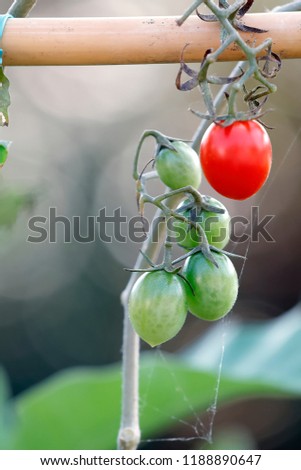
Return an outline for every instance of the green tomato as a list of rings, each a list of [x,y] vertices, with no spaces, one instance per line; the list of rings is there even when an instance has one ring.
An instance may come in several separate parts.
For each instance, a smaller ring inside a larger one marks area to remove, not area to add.
[[[217,268],[212,262],[205,258],[203,254],[199,252],[189,257],[186,261],[183,268],[183,274],[191,286],[193,291],[187,289],[188,307],[190,312],[199,318],[211,321],[217,320],[225,316],[233,307],[237,297],[238,291],[238,279],[236,271],[232,262],[226,255],[212,252],[212,254],[218,264]]]
[[[188,308],[187,303],[186,288],[183,281],[179,276],[163,271],[156,271],[145,273],[136,281],[131,292],[129,300],[129,316],[133,327],[139,336],[145,341],[153,347],[161,344],[171,339],[181,330],[186,318]]]
[[[185,216],[185,217],[199,224],[205,232],[209,244],[222,250],[226,246],[230,239],[231,221],[229,213],[223,204],[212,197],[207,197],[208,204],[212,205],[224,210],[224,213],[215,213],[210,211],[202,210],[197,216],[195,207],[180,213]],[[177,241],[179,245],[188,250],[191,250],[197,246],[198,246],[201,240],[198,232],[195,227],[192,226],[183,221],[175,220],[173,224],[173,228],[177,233]],[[183,204],[187,204],[190,200],[187,200],[178,207],[179,210]]]
[[[155,165],[160,178],[165,185],[172,189],[178,189],[187,186],[191,186],[197,189],[199,187],[201,180],[201,165],[197,154],[187,143],[180,141],[173,141],[172,144],[175,149],[175,151],[165,147],[160,150],[155,160]]]

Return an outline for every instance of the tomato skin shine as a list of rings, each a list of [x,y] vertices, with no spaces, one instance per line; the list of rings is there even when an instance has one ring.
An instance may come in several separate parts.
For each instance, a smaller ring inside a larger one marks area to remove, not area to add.
[[[208,181],[217,192],[226,197],[238,200],[243,200],[248,198],[255,194],[263,185],[267,179],[271,168],[272,160],[272,147],[268,134],[262,125],[253,119],[249,121],[237,121],[227,127],[223,127],[214,123],[209,126],[202,139],[200,150],[200,158],[203,171]]]
[[[145,273],[136,281],[131,292],[129,300],[129,314],[132,325],[139,336],[145,341],[153,347],[163,343],[174,337],[180,330],[184,324],[186,317],[188,308],[187,303],[186,288],[183,281],[179,276],[163,271],[155,271],[153,272]]]

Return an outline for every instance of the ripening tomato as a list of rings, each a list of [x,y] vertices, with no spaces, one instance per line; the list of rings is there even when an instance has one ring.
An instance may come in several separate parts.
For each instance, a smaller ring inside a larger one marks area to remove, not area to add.
[[[153,347],[163,343],[174,337],[181,329],[185,321],[188,309],[187,304],[186,287],[183,280],[175,274],[168,273],[163,270],[145,273],[137,280],[132,289],[129,300],[129,314],[132,325],[139,336],[145,341]]]
[[[197,189],[199,187],[201,180],[201,165],[197,153],[186,143],[182,141],[173,141],[172,144],[175,150],[170,149],[165,147],[161,149],[155,159],[155,164],[159,177],[165,185],[174,190],[187,186],[191,186]]]
[[[193,292],[187,288],[188,308],[190,312],[199,318],[211,321],[217,320],[225,316],[232,308],[236,300],[238,292],[238,277],[234,266],[230,259],[224,254],[211,252],[219,266],[217,268],[212,262],[205,258],[201,251],[189,257],[186,261],[183,268],[183,274],[193,289]]]
[[[208,181],[217,192],[226,197],[238,200],[246,199],[255,194],[263,185],[267,179],[270,171],[272,160],[272,149],[270,140],[268,134],[262,125],[253,119],[249,121],[237,121],[226,127],[214,123],[210,125],[204,135],[201,143],[200,154],[202,169]]]

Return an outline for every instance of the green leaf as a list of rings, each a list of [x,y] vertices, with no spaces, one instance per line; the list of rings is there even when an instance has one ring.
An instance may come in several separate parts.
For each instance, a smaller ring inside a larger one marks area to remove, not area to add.
[[[0,227],[4,227],[8,228],[12,227],[16,220],[19,214],[25,209],[31,207],[34,201],[34,196],[32,192],[26,191],[17,191],[13,189],[5,188],[0,189]]]
[[[277,387],[277,393],[281,391],[290,395],[301,395],[301,356],[298,352],[300,347],[301,337],[301,303],[275,320],[250,324],[238,324],[225,319],[226,326],[221,323],[208,334],[203,340],[196,343],[184,353],[190,366],[210,371],[218,367],[220,356],[220,350],[212,346],[218,342],[223,334],[225,338],[225,352],[223,364],[223,376],[243,382],[253,382],[258,381],[271,387]]]
[[[8,112],[8,108],[10,105],[9,83],[8,79],[4,73],[4,69],[1,65],[0,68],[0,125],[3,126],[8,126],[9,120]]]
[[[142,439],[148,439],[165,430],[180,419],[192,416],[192,422],[196,422],[198,413],[208,409],[214,402],[223,336],[226,331],[226,347],[219,392],[218,405],[232,400],[250,397],[301,397],[301,357],[300,353],[301,331],[301,311],[299,306],[276,320],[250,325],[239,325],[232,322],[221,323],[204,338],[180,356],[173,356],[157,352],[145,354],[141,362],[140,379],[141,397],[140,404]],[[15,404],[17,419],[14,445],[14,449],[114,449],[120,420],[121,396],[121,376],[119,366],[99,369],[78,369],[60,373],[17,398]],[[191,425],[187,424],[192,436],[196,436]]]
[[[11,143],[10,141],[0,141],[0,168],[3,166],[7,159],[8,153],[8,149]]]

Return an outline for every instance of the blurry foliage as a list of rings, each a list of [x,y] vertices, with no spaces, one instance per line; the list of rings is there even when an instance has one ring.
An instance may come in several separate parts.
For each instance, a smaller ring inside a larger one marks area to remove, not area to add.
[[[35,198],[33,193],[29,191],[25,191],[15,190],[11,188],[4,188],[0,186],[0,228],[11,228],[14,224],[18,216],[21,211],[27,208],[32,208]]]
[[[112,367],[75,369],[60,373],[12,400],[9,404],[13,410],[14,418],[10,446],[15,449],[115,449],[120,417],[121,379],[120,368],[116,365]],[[179,437],[195,438],[200,440],[210,438],[212,431],[210,421],[207,429],[202,427],[202,416],[196,417],[200,412],[211,413],[215,406],[214,393],[220,363],[222,332],[220,324],[203,339],[198,341],[179,355],[148,353],[142,357],[140,375],[140,389],[142,442],[165,431],[173,420],[188,419],[186,428]],[[232,324],[227,330],[225,355],[218,397],[218,404],[248,397],[301,397],[301,357],[298,352],[301,339],[301,305],[277,319],[254,325]],[[0,403],[7,401],[5,379],[2,375]],[[229,447],[236,444],[228,442]]]
[[[33,439],[43,439],[42,426],[47,426],[46,414],[53,413],[42,445],[64,447],[64,441],[54,443],[51,425],[59,420],[62,431],[71,432],[72,446],[101,446],[103,416],[110,418],[106,446],[114,446],[120,411],[120,373],[116,366],[91,371],[84,369],[59,374],[36,386],[40,381],[68,367],[97,366],[115,363],[121,356],[122,314],[119,297],[128,277],[122,267],[133,266],[138,249],[134,243],[103,243],[98,239],[92,244],[64,243],[60,226],[57,243],[30,244],[26,241],[30,232],[27,226],[29,217],[38,215],[48,217],[50,207],[56,207],[58,215],[81,217],[83,235],[86,229],[85,219],[106,206],[108,215],[118,206],[126,216],[136,215],[135,190],[131,177],[132,161],[138,139],[145,128],[156,128],[167,134],[190,139],[199,123],[198,119],[186,110],[190,107],[202,111],[198,92],[179,93],[174,85],[178,64],[149,66],[10,68],[5,69],[11,84],[10,126],[1,130],[1,139],[13,141],[9,158],[1,171],[7,193],[0,205],[0,215],[7,224],[0,229],[0,361],[8,375],[15,399],[10,400],[13,410],[5,406],[5,416],[0,412],[0,446],[8,447],[9,430],[14,423],[18,426],[19,445],[41,445]],[[270,182],[257,197],[242,203],[223,199],[216,195],[203,179],[202,192],[218,198],[227,206],[231,215],[250,216],[250,205],[260,205],[260,215],[275,214],[269,229],[277,243],[233,244],[228,248],[249,255],[240,280],[240,296],[226,331],[232,342],[226,349],[224,377],[231,384],[231,393],[226,397],[222,381],[221,399],[234,399],[240,386],[245,390],[245,398],[259,392],[253,380],[258,370],[267,375],[262,384],[270,395],[272,385],[276,395],[299,395],[297,339],[290,335],[291,342],[280,337],[274,322],[270,323],[279,335],[267,334],[268,344],[262,336],[269,323],[259,323],[280,315],[299,300],[301,283],[300,204],[301,198],[300,133],[299,77],[300,61],[285,61],[277,82],[279,92],[270,99],[273,112],[265,115],[265,122],[276,128],[270,134],[275,152]],[[176,15],[182,13],[192,0],[140,0],[101,2],[95,0],[64,2],[54,0],[50,2],[39,1],[31,16],[93,16]],[[144,408],[144,437],[162,433],[162,426],[171,436],[171,414],[186,416],[190,412],[181,392],[175,395],[175,387],[162,360],[145,358],[142,375],[151,387],[151,395],[145,395],[148,408]],[[173,358],[167,359],[170,370],[175,369],[177,380],[185,378],[193,405],[201,411],[211,404],[216,384],[216,363],[220,348],[212,348],[215,340],[220,344],[220,334],[213,330],[211,341],[205,339],[196,355],[201,362],[191,368]],[[171,352],[197,341],[209,326],[190,317],[181,334],[165,346]],[[280,429],[280,406],[265,409],[267,422],[265,433],[273,435]],[[166,414],[154,413],[152,406],[161,396],[161,384],[166,382],[164,402],[171,405]],[[262,11],[280,3],[275,0],[256,3],[255,9]],[[252,344],[260,330],[262,340],[257,349],[248,348],[239,335]],[[254,327],[237,326],[232,320],[258,320]],[[232,64],[215,64],[216,73],[226,74]],[[285,378],[272,374],[278,363],[272,362],[274,354],[282,365],[279,369]],[[300,408],[291,404],[293,419],[301,419]],[[225,414],[223,426],[230,422],[234,413],[233,408]],[[248,405],[241,410],[238,403],[236,408],[247,421]],[[5,11],[12,1],[3,0],[0,7]],[[38,194],[31,205],[26,194]],[[89,430],[87,441],[83,442],[85,425]],[[189,380],[197,376],[198,390]],[[68,397],[70,407],[65,407],[64,394]],[[108,388],[108,394],[102,394],[104,382]],[[260,361],[260,355],[267,361],[265,367]],[[227,357],[235,350],[235,354],[228,363]],[[90,422],[83,412],[86,406]],[[145,159],[149,158],[150,148],[146,152]],[[149,378],[154,370],[154,382]],[[29,417],[25,427],[23,417]],[[243,356],[249,367],[244,367]]]
[[[212,444],[204,445],[203,449],[214,450],[237,450],[256,449],[256,443],[253,437],[250,433],[247,428],[237,426],[229,427],[222,429],[217,432],[215,436]]]

